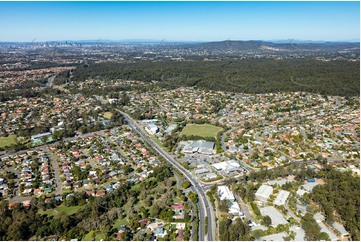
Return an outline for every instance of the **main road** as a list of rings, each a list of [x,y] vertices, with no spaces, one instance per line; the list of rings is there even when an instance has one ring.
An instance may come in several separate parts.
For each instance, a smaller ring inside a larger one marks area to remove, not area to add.
[[[155,149],[156,153],[157,152],[174,167],[180,172],[184,175],[184,177],[190,181],[192,185],[194,190],[198,194],[199,220],[199,240],[203,242],[206,238],[209,242],[214,240],[214,233],[215,229],[213,228],[214,222],[214,218],[213,209],[202,187],[196,179],[181,165],[172,157],[166,152],[147,135],[143,130],[137,122],[132,119],[129,115],[119,110],[122,114],[130,128],[132,128],[135,132],[139,134],[146,143]],[[207,239],[205,232],[205,225],[204,223],[206,217],[208,224],[208,228]]]

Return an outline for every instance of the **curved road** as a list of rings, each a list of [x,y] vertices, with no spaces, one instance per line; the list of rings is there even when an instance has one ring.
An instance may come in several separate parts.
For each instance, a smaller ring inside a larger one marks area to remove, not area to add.
[[[193,186],[194,191],[198,194],[199,202],[198,201],[199,213],[199,240],[203,242],[206,238],[205,231],[205,226],[204,222],[206,216],[208,220],[208,232],[209,230],[207,241],[214,241],[214,235],[213,221],[214,217],[211,205],[203,189],[196,179],[194,179],[190,173],[181,165],[176,161],[166,152],[148,136],[136,122],[127,114],[119,110],[120,111],[130,127],[143,138],[143,140],[156,150],[161,156],[165,159],[180,172],[184,175],[184,177],[190,181]]]

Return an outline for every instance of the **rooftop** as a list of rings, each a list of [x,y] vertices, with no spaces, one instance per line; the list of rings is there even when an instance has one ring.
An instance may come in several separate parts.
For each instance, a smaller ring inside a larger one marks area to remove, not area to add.
[[[227,186],[218,186],[218,193],[221,201],[222,200],[235,200],[235,198],[232,192],[231,192]]]
[[[271,218],[272,222],[272,226],[276,227],[277,225],[282,224],[286,224],[288,223],[281,213],[274,207],[273,206],[269,206],[260,209],[262,216],[268,216]]]
[[[280,190],[280,191],[277,196],[274,202],[274,204],[280,206],[285,204],[288,197],[290,193],[290,192],[284,190]]]

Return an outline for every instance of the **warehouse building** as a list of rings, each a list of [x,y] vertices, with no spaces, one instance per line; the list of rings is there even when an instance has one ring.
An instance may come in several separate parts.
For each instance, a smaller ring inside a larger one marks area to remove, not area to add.
[[[268,216],[270,217],[272,222],[271,224],[273,227],[277,227],[280,224],[288,224],[287,220],[283,217],[283,216],[276,208],[272,206],[268,206],[268,207],[261,208],[260,211],[263,217],[264,216]]]
[[[273,192],[273,188],[271,186],[267,185],[261,185],[259,189],[256,191],[255,196],[255,197],[261,201],[266,202],[269,198],[270,196]]]
[[[227,186],[218,186],[218,193],[220,200],[228,200],[234,202],[235,200],[235,198],[233,194],[229,189]]]
[[[280,190],[280,191],[277,196],[274,202],[274,205],[279,205],[277,206],[285,205],[290,193],[290,192],[284,190]]]

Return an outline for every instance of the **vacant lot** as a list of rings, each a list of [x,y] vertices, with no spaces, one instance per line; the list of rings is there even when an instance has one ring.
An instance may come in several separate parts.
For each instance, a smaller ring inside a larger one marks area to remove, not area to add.
[[[14,135],[10,135],[7,137],[0,137],[0,148],[1,148],[12,145],[12,144],[16,144],[16,136]]]
[[[45,211],[43,211],[40,209],[38,210],[40,214],[47,214],[49,216],[56,216],[60,214],[62,212],[66,213],[67,215],[71,215],[77,212],[82,206],[72,206],[68,207],[63,205],[60,205],[60,206],[54,209],[49,209]]]
[[[222,128],[213,125],[207,124],[187,124],[185,128],[182,130],[181,135],[185,135],[187,136],[192,135],[204,137],[204,138],[209,137],[216,137],[218,133],[218,132],[222,131]]]

